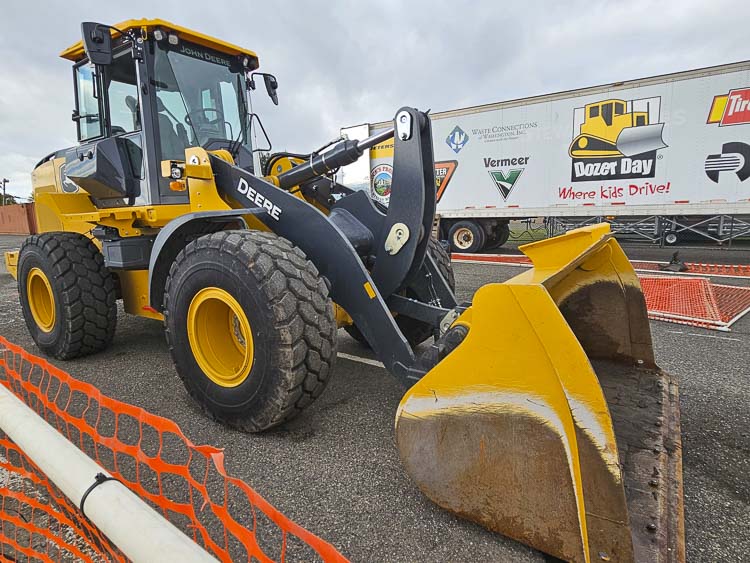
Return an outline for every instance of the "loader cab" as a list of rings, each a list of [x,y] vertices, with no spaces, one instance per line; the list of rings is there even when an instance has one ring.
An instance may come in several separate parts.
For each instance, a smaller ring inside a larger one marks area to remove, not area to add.
[[[97,24],[83,24],[84,40],[62,53],[63,57],[73,59],[75,103],[73,118],[77,125],[79,146],[68,151],[61,184],[70,191],[87,190],[99,207],[186,203],[188,198],[187,192],[170,190],[170,179],[161,176],[161,161],[184,160],[185,148],[200,146],[210,151],[224,149],[231,153],[237,165],[253,172],[253,148],[250,141],[251,116],[247,94],[251,73],[258,65],[256,54],[160,20],[137,20],[111,27]],[[107,46],[103,33],[109,34]]]

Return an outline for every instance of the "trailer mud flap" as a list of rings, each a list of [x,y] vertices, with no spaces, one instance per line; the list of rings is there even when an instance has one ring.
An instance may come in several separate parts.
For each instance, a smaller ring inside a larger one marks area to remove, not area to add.
[[[655,367],[645,306],[634,271],[605,225],[598,225],[524,247],[535,268],[503,284],[490,284],[477,290],[473,303],[455,322],[469,329],[465,339],[405,394],[397,413],[396,432],[399,451],[408,473],[428,497],[448,510],[559,558],[571,561],[679,561],[683,539],[679,423],[675,384]]]

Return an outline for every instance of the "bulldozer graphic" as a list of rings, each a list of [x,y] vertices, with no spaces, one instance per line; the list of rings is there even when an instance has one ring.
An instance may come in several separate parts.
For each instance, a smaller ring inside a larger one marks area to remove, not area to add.
[[[659,122],[660,97],[628,101],[620,99],[609,99],[588,104],[583,108],[576,108],[574,130],[578,131],[568,149],[572,159],[586,159],[616,157],[628,157],[658,150],[667,146],[662,137],[664,124]]]

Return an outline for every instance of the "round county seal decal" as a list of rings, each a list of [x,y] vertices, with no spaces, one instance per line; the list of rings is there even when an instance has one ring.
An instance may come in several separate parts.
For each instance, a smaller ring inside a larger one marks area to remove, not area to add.
[[[371,172],[371,197],[380,203],[384,204],[388,204],[391,190],[392,174],[392,166],[387,164],[381,164],[374,167]]]

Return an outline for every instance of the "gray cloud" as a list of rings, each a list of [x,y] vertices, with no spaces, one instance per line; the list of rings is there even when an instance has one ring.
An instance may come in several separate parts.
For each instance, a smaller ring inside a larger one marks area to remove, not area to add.
[[[135,1],[123,4],[69,0],[64,3],[25,1],[5,6],[5,26],[0,39],[0,175],[10,179],[9,193],[29,195],[31,167],[48,152],[75,143],[75,127],[69,116],[73,106],[70,64],[57,56],[61,50],[78,39],[81,19],[112,23],[135,17],[160,17],[258,51],[262,69],[275,73],[280,81],[280,107],[274,107],[262,95],[255,101],[276,148],[307,152],[337,135],[341,126],[389,119],[402,104],[437,111],[737,61],[748,58],[746,23],[750,14],[750,4],[727,1],[670,1],[476,2],[460,1],[299,2],[213,1],[208,4],[184,1],[151,2]]]

